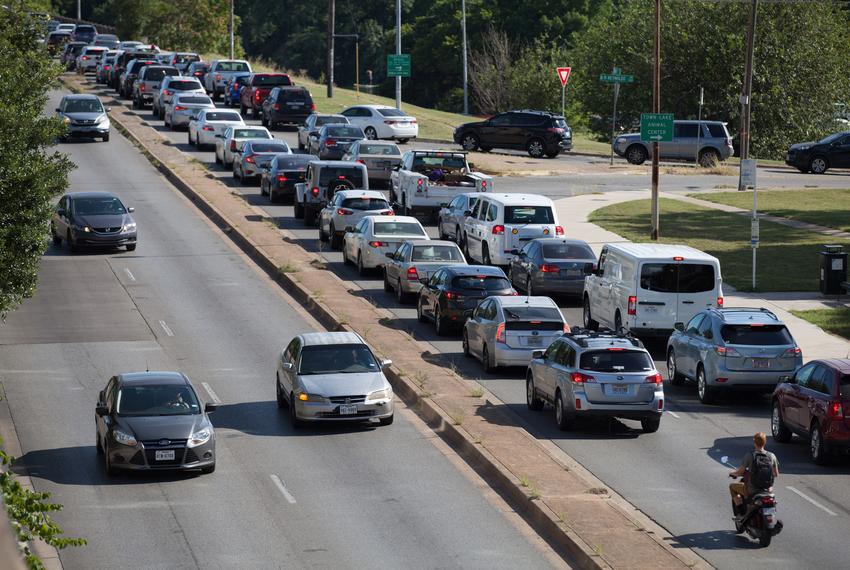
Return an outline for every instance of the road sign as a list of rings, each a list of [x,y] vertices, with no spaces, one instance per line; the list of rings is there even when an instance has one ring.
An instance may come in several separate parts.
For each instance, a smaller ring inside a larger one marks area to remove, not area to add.
[[[674,115],[671,113],[645,113],[641,115],[640,126],[640,141],[651,142],[672,142],[673,138],[673,127]]]
[[[607,83],[634,83],[634,75],[612,74],[601,74],[599,77],[599,81]]]
[[[387,54],[387,77],[411,77],[411,58],[410,54]]]
[[[745,189],[748,187],[756,188],[757,166],[757,161],[754,159],[742,159],[740,162],[740,189]]]
[[[559,67],[556,68],[558,76],[562,84],[562,87],[565,87],[571,72],[571,67]]]
[[[759,220],[760,219],[756,218],[751,220],[751,240],[758,242],[759,240]]]

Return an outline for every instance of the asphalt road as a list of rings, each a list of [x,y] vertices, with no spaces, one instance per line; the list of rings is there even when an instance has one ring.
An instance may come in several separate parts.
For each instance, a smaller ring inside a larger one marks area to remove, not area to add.
[[[786,528],[768,549],[759,549],[753,541],[734,535],[727,488],[729,468],[720,462],[725,455],[736,465],[750,447],[753,432],[769,430],[769,402],[766,397],[752,396],[736,398],[719,406],[703,406],[697,399],[694,386],[676,387],[665,385],[668,410],[658,434],[644,435],[634,421],[591,422],[568,434],[556,430],[551,409],[536,414],[526,410],[523,369],[508,370],[489,376],[477,362],[463,358],[459,338],[436,337],[431,326],[417,323],[413,306],[400,306],[383,290],[379,274],[363,279],[352,268],[343,266],[340,252],[322,250],[316,228],[306,228],[292,217],[291,206],[271,205],[256,187],[236,187],[230,174],[214,164],[212,152],[199,152],[186,144],[186,132],[171,133],[145,111],[146,119],[179,147],[208,166],[221,181],[240,191],[250,203],[260,207],[305,248],[325,256],[331,269],[360,288],[363,295],[397,314],[397,326],[413,331],[418,339],[429,341],[446,363],[453,362],[466,377],[477,379],[515,413],[516,421],[540,439],[549,439],[675,535],[677,544],[694,548],[711,563],[722,568],[752,568],[757,567],[802,568],[806,567],[845,568],[850,552],[845,536],[850,509],[848,461],[824,468],[808,463],[806,445],[797,439],[789,446],[768,445],[779,456],[783,474],[778,483],[779,510]],[[600,180],[597,174],[583,176],[512,179],[497,179],[497,187],[507,190],[546,193],[557,199]],[[846,186],[850,181],[845,174],[818,177],[777,169],[776,173],[760,174],[762,181],[769,176],[795,187],[825,182]],[[712,186],[718,183],[712,175],[668,176],[661,179],[682,190],[692,179]],[[562,299],[560,303],[569,322],[580,323],[581,312],[576,301]],[[620,176],[596,190],[623,190],[635,176]],[[663,371],[663,345],[650,347],[658,359],[656,365]],[[293,132],[275,133],[296,148]],[[646,188],[648,176],[639,188]]]
[[[24,454],[19,463],[27,466],[38,491],[49,491],[66,509],[53,515],[69,536],[87,537],[90,545],[61,552],[65,569],[126,568],[365,568],[377,565],[388,568],[542,568],[563,563],[475,478],[410,411],[399,408],[395,424],[386,428],[330,427],[292,431],[287,413],[277,410],[274,397],[274,358],[294,334],[316,330],[313,322],[212,227],[191,204],[174,190],[133,146],[116,132],[109,143],[74,143],[61,146],[79,167],[71,174],[71,191],[110,190],[136,209],[140,240],[136,252],[112,251],[70,255],[66,247],[50,247],[41,264],[39,290],[0,326],[0,371]],[[148,368],[186,371],[204,398],[223,402],[212,418],[217,431],[218,468],[213,475],[131,474],[107,477],[94,448],[94,402],[111,374]],[[52,93],[47,109],[55,107],[61,94]]]

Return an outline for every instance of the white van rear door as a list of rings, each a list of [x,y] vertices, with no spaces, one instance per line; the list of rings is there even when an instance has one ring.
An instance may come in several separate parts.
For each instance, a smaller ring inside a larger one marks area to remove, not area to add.
[[[691,262],[684,260],[679,263],[678,300],[678,307],[676,322],[687,322],[696,314],[707,307],[715,306],[720,295],[719,290],[719,271],[715,263],[698,261]]]
[[[639,268],[638,285],[635,307],[634,328],[672,329],[675,322],[678,309],[677,280],[678,264],[673,262],[656,261],[654,262],[642,262]]]

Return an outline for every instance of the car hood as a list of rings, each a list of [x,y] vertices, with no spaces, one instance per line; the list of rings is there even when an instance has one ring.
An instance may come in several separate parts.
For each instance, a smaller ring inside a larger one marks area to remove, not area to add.
[[[300,375],[299,377],[306,392],[329,397],[352,395],[362,395],[385,388],[388,384],[382,372],[335,374]]]
[[[74,221],[79,224],[94,227],[119,227],[131,222],[132,222],[132,217],[128,214],[105,214],[103,215],[77,215],[74,217]]]
[[[812,147],[820,143],[816,141],[809,142],[805,142],[793,144],[789,147],[789,150],[802,150],[806,148]]]
[[[89,120],[95,120],[99,118],[106,113],[100,112],[73,112],[71,113],[64,113],[64,115],[72,120],[76,121]]]
[[[640,140],[640,133],[630,133],[628,134],[623,134],[617,135],[616,139],[614,140]]]
[[[206,423],[205,414],[188,414],[186,415],[152,416],[128,417],[118,416],[117,421],[119,429],[129,430],[138,440],[179,439],[188,439],[192,433]]]
[[[457,127],[456,130],[461,130],[465,128],[468,128],[484,126],[487,124],[487,121],[478,121],[476,122],[471,122],[462,124]]]

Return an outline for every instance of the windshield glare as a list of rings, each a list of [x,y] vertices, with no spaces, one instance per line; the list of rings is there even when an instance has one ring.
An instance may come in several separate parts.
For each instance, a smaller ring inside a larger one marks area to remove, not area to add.
[[[74,212],[75,214],[84,216],[89,215],[116,215],[126,213],[126,209],[118,199],[113,197],[106,197],[104,198],[91,198],[77,199],[73,200]]]
[[[348,198],[342,201],[342,207],[362,211],[369,211],[380,210],[389,208],[389,204],[385,199],[377,198]]]
[[[299,369],[299,375],[306,375],[338,373],[346,374],[351,373],[373,373],[379,371],[379,366],[368,347],[361,344],[342,344],[340,345],[328,345],[306,346],[301,353]]]
[[[497,291],[510,290],[511,286],[506,278],[498,276],[458,276],[453,279],[452,284],[453,288],[472,290]]]
[[[554,307],[513,306],[507,307],[502,306],[502,310],[507,320],[542,320],[563,321],[562,315],[558,309]]]
[[[461,261],[463,261],[463,257],[457,246],[445,245],[425,245],[421,246],[414,246],[411,260],[415,262]]]
[[[376,222],[374,225],[374,235],[413,235],[420,236],[425,234],[422,228],[419,224],[411,222]]]
[[[70,99],[65,101],[64,112],[67,113],[88,113],[103,112],[103,107],[100,101],[96,99]]]
[[[648,372],[654,369],[652,361],[648,354],[640,351],[626,350],[602,350],[582,353],[580,361],[580,368],[588,371],[607,372]]]
[[[207,121],[232,121],[236,122],[241,121],[240,115],[234,113],[226,112],[212,112],[205,115]]]
[[[152,416],[187,415],[200,413],[200,406],[194,392],[190,387],[183,385],[144,385],[123,387],[119,390],[116,405],[117,414],[123,416]]]
[[[408,115],[398,109],[394,108],[378,108],[377,110],[382,116],[389,117],[404,117]]]

